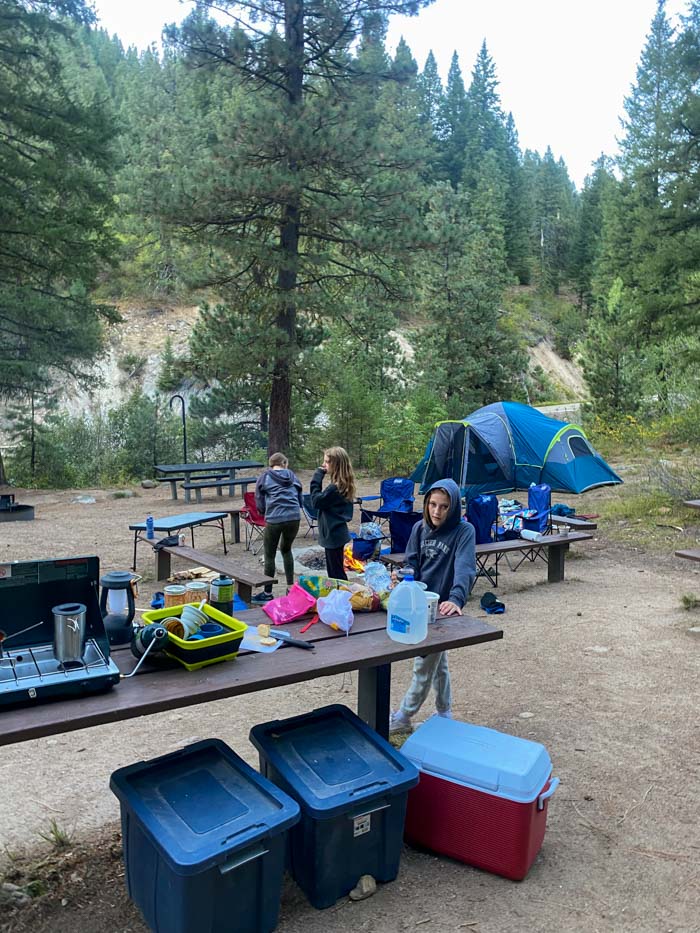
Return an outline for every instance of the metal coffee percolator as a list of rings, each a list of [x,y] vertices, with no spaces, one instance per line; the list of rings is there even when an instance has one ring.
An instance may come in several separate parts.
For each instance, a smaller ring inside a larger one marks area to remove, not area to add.
[[[54,633],[53,644],[54,654],[57,660],[65,664],[82,662],[85,647],[86,625],[86,606],[80,603],[66,603],[53,608]]]

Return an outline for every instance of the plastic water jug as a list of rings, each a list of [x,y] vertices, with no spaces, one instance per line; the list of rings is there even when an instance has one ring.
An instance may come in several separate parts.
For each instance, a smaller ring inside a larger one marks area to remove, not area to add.
[[[407,574],[402,582],[397,585],[392,591],[389,598],[387,610],[387,634],[395,641],[407,644],[416,644],[426,639],[428,632],[428,600],[422,587],[414,581],[412,575]]]

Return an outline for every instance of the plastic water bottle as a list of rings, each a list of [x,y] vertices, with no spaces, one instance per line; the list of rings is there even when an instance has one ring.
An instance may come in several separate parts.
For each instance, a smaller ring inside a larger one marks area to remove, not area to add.
[[[392,591],[389,598],[387,612],[387,633],[392,640],[407,644],[416,644],[426,639],[428,632],[428,601],[422,588],[414,580],[412,574],[405,574],[403,581],[396,586]]]
[[[538,542],[543,540],[543,535],[536,531],[528,529],[522,529],[520,533],[522,539],[524,539]]]
[[[146,539],[152,539],[155,537],[154,530],[154,520],[152,515],[148,515],[146,521]]]

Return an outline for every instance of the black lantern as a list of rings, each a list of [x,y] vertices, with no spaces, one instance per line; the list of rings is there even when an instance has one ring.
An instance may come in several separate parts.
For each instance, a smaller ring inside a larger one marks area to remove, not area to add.
[[[110,645],[125,645],[130,643],[133,631],[132,624],[135,613],[134,593],[132,587],[132,580],[136,579],[135,575],[127,571],[111,571],[101,577],[100,582],[102,589],[100,600],[100,608]]]

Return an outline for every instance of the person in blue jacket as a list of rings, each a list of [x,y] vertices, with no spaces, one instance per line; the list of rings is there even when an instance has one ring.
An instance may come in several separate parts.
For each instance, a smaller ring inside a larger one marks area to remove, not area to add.
[[[429,591],[439,594],[438,614],[445,616],[461,615],[476,577],[475,533],[472,524],[462,520],[460,489],[452,479],[442,479],[433,484],[424,498],[423,520],[413,527],[406,550],[406,566],[413,569],[415,579],[426,584]],[[415,658],[412,681],[397,711],[391,714],[389,732],[411,731],[413,718],[426,699],[432,686],[436,693],[436,708],[438,715],[451,718],[451,685],[446,651]]]
[[[342,447],[332,447],[324,451],[323,464],[314,471],[310,484],[311,503],[318,513],[318,530],[319,542],[325,549],[326,566],[328,576],[334,579],[346,580],[343,556],[344,545],[350,540],[348,525],[353,516],[353,502],[356,496],[355,478],[349,455]],[[322,487],[326,474],[331,481],[324,490]]]

